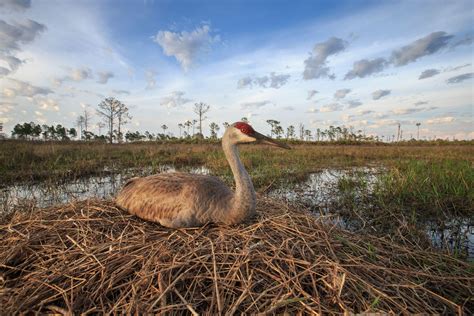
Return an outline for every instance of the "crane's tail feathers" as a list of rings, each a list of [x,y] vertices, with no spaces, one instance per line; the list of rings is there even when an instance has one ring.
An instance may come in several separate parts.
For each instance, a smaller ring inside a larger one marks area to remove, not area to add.
[[[128,186],[134,182],[136,180],[140,178],[138,177],[134,177],[130,179],[124,184],[124,185],[122,189]]]
[[[139,177],[133,177],[126,182],[120,191],[116,196],[114,200],[115,200],[115,202],[120,208],[125,209],[124,203],[127,199],[126,197],[128,196],[127,192],[128,190],[135,181],[139,179]]]

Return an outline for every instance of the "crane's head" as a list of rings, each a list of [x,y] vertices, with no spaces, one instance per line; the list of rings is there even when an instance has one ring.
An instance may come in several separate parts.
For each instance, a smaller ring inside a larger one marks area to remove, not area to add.
[[[252,126],[245,122],[236,122],[229,126],[229,127],[225,133],[229,133],[229,137],[236,143],[248,143],[255,142],[262,143],[283,148],[290,149],[288,145],[279,142],[271,138],[259,133],[254,130]]]

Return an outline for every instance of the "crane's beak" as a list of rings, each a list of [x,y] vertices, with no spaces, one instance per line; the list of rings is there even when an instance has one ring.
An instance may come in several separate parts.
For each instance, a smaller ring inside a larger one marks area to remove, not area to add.
[[[270,145],[287,149],[291,149],[292,148],[283,143],[277,141],[271,138],[257,132],[254,132],[253,137],[255,137],[258,143],[262,143]]]

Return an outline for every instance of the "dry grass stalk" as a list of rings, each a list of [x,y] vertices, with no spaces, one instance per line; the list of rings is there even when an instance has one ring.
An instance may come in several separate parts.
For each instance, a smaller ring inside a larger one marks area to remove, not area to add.
[[[0,229],[0,302],[5,314],[33,311],[61,313],[160,313],[225,314],[256,313],[269,314],[282,312],[312,314],[373,312],[412,313],[445,313],[470,314],[474,312],[474,275],[473,266],[443,254],[397,244],[385,239],[359,235],[338,228],[305,212],[261,197],[258,204],[259,217],[247,224],[233,227],[211,225],[196,229],[170,230],[129,215],[116,208],[112,202],[88,201],[50,208],[18,212],[4,222]]]

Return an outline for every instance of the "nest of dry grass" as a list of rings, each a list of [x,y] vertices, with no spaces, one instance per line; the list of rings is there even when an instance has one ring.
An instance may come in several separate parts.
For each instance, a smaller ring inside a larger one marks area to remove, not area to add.
[[[36,209],[16,213],[0,227],[0,304],[6,314],[31,311],[69,313],[160,313],[164,312],[202,314],[306,313],[310,314],[374,312],[413,313],[445,313],[472,314],[474,310],[474,274],[472,265],[442,254],[397,244],[385,239],[360,235],[337,228],[326,221],[286,205],[261,198],[258,204],[259,216],[250,223],[233,227],[209,225],[198,229],[172,230],[133,217],[116,208],[112,202],[87,201],[45,209]]]

